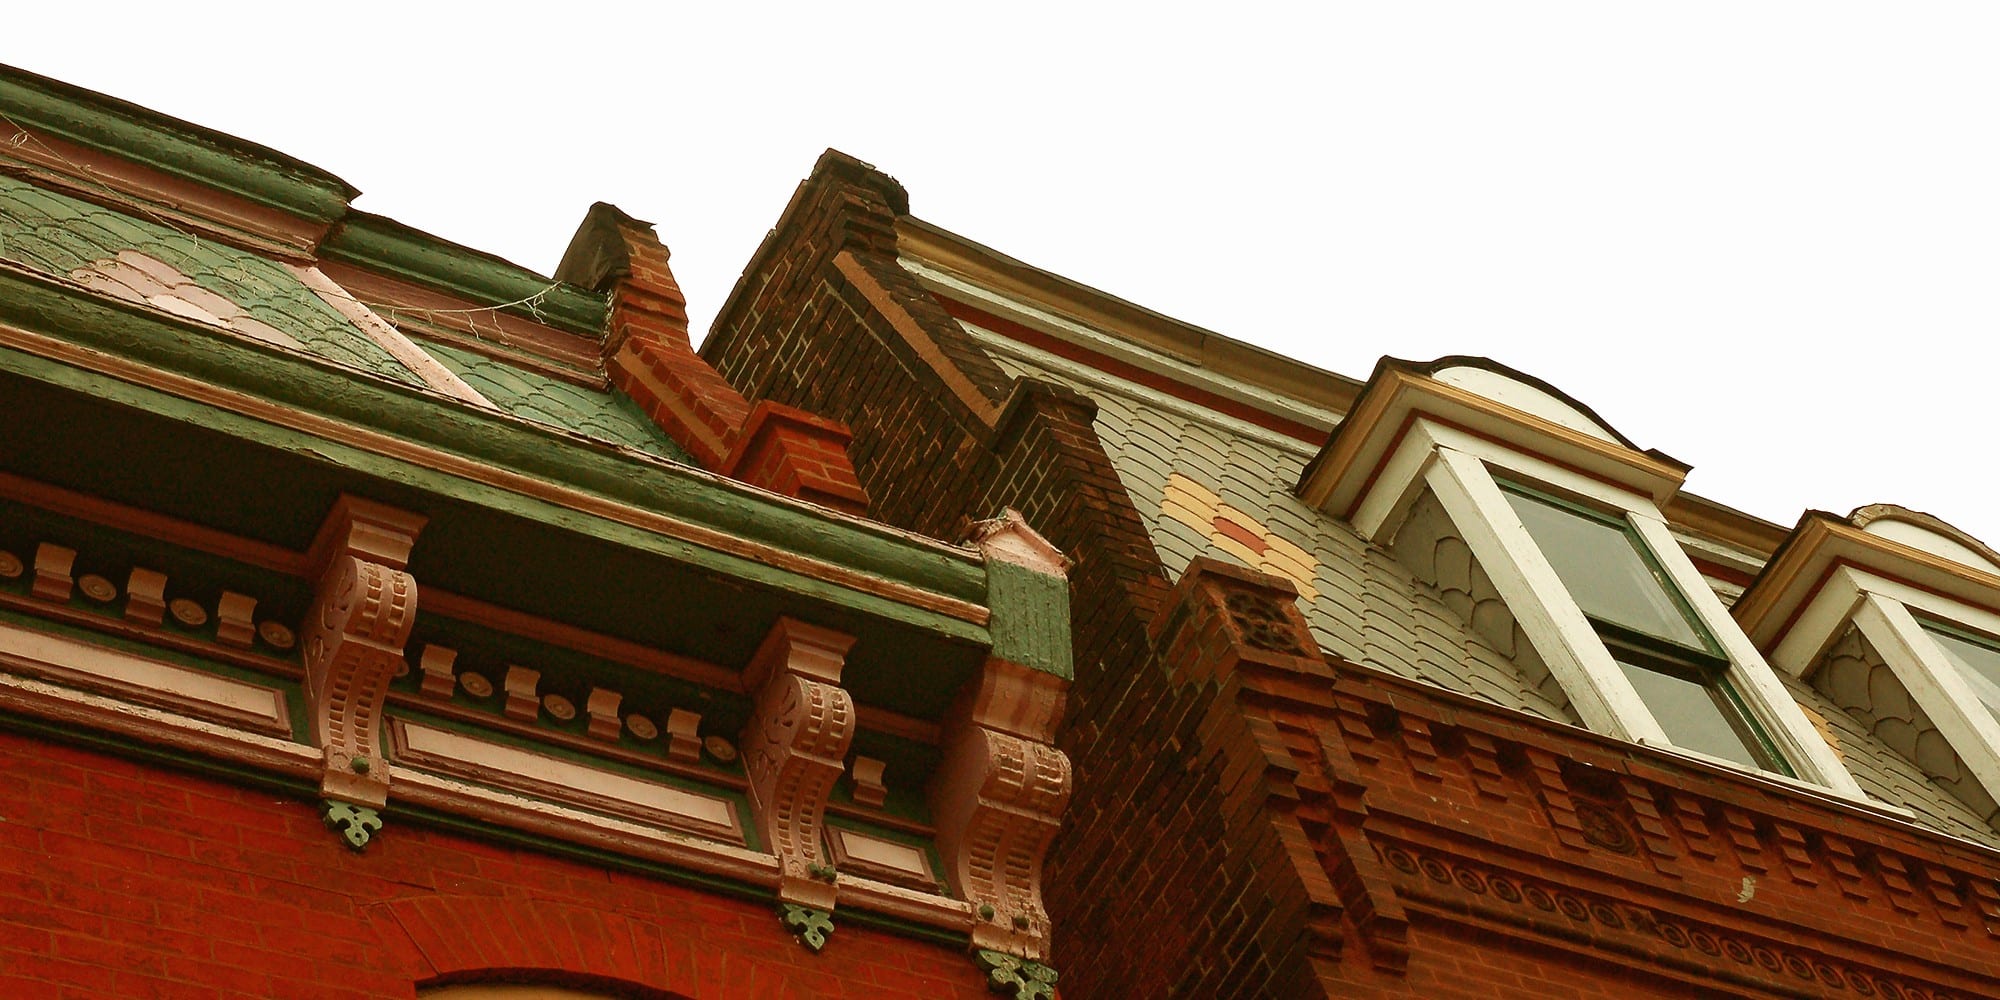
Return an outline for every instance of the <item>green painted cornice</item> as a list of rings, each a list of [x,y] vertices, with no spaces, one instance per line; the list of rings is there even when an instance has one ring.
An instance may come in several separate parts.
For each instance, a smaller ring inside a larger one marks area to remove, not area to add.
[[[359,191],[330,173],[259,145],[13,67],[0,65],[0,110],[22,126],[46,133],[87,148],[111,154],[180,178],[220,190],[322,225],[340,218]]]
[[[522,304],[505,310],[570,332],[598,339],[606,328],[609,304],[603,296],[576,286],[559,282],[493,256],[448,241],[381,216],[351,211],[318,249],[320,256],[387,274],[478,303],[513,303],[543,293],[532,309]]]
[[[588,442],[536,424],[439,398],[420,389],[236,337],[134,304],[80,294],[72,286],[23,269],[0,266],[0,322],[156,370],[327,418],[700,528],[860,572],[871,578],[983,607],[989,593],[986,566],[976,553],[911,537],[875,523],[839,517],[688,467]],[[387,454],[23,351],[0,348],[0,370],[288,452],[306,454],[357,473],[704,569],[724,578],[737,579],[914,626],[931,635],[987,647],[991,640],[983,625],[743,554],[724,551],[569,505]]]

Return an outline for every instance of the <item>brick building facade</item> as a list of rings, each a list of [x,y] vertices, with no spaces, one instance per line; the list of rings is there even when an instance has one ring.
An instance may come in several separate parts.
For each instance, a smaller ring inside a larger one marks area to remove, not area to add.
[[[1014,506],[1069,557],[1077,676],[1060,745],[1079,778],[1048,872],[1055,959],[1068,997],[1178,996],[1667,997],[1749,996],[1966,997],[2000,995],[2000,731],[1992,654],[2000,631],[2000,556],[1946,524],[1896,507],[1807,516],[1790,532],[1680,490],[1687,466],[1634,445],[1558,389],[1479,358],[1384,363],[1365,381],[1320,372],[1038,270],[912,217],[904,189],[867,165],[830,151],[801,186],[736,286],[700,353],[749,399],[794,404],[847,425],[858,478],[887,522],[947,536],[984,510]]]
[[[955,997],[1052,994],[1039,866],[1069,793],[1069,763],[1051,744],[1071,669],[1063,560],[1010,511],[934,538],[872,521],[839,424],[781,403],[745,400],[693,353],[667,254],[650,227],[602,204],[591,209],[553,280],[351,207],[353,188],[282,154],[24,72],[0,68],[0,493],[0,995],[15,997]]]

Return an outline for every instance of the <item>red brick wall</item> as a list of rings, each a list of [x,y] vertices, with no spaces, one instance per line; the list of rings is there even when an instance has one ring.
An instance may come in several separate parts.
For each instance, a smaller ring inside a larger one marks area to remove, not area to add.
[[[893,181],[830,152],[798,192],[734,291],[701,353],[749,398],[787,403],[844,422],[854,434],[850,452],[879,519],[933,535],[962,538],[967,521],[1016,506],[1035,529],[1072,557],[1072,621],[1077,672],[1059,745],[1075,765],[1076,789],[1048,866],[1045,895],[1054,921],[1053,960],[1068,998],[1301,996],[1311,977],[1301,925],[1273,907],[1300,894],[1288,869],[1245,847],[1272,837],[1255,812],[1227,812],[1216,733],[1202,731],[1215,691],[1173,684],[1146,631],[1168,591],[1154,547],[1093,430],[1094,403],[1046,382],[1014,386],[893,258],[893,226],[904,197]],[[926,333],[997,418],[974,412],[837,264],[843,252]]]
[[[1660,755],[1348,665],[1311,660],[1312,668],[1238,671],[1236,646],[1213,621],[1147,633],[1163,607],[1177,607],[1140,521],[1093,433],[1091,402],[1052,386],[1012,386],[895,261],[889,233],[905,199],[895,182],[830,153],[800,190],[740,281],[702,353],[748,397],[790,403],[847,423],[857,470],[885,521],[955,537],[965,521],[1010,504],[1077,563],[1071,579],[1077,677],[1060,746],[1076,764],[1077,788],[1047,870],[1055,959],[1068,997],[1453,997],[1952,996],[1990,995],[2000,908],[1991,860],[1896,824],[1858,823],[1798,799],[1664,766]],[[1584,760],[1577,796],[1602,775],[1619,775],[1604,802],[1638,841],[1620,853],[1590,842],[1563,781]],[[1541,897],[1485,891],[1492,875],[1534,885]],[[1736,902],[1742,876],[1755,871],[1765,881],[1754,905]],[[906,328],[914,324],[937,350],[928,358]]]
[[[319,821],[314,803],[0,730],[0,995],[12,1000],[46,997],[243,997],[412,998],[419,985],[504,975],[634,997],[858,997],[933,1000],[987,996],[970,958],[952,948],[841,923],[824,952],[816,956],[782,930],[773,906],[411,825],[395,819],[357,856]]]

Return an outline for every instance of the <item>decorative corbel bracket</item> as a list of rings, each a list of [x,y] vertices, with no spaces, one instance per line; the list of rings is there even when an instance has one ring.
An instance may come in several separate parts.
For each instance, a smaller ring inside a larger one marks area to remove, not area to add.
[[[972,946],[979,957],[989,953],[1008,960],[995,967],[980,959],[995,984],[1017,985],[1031,998],[1054,981],[1054,972],[1039,964],[1047,955],[1051,925],[1041,897],[1043,861],[1071,792],[1071,762],[1050,744],[1063,712],[1070,679],[1068,561],[1010,508],[997,518],[973,524],[972,541],[986,556],[994,647],[979,677],[968,685],[944,723],[941,762],[931,781],[930,796],[940,852],[953,890],[973,906]]]
[[[1071,767],[1067,757],[1047,742],[1061,713],[1067,681],[1050,674],[993,657],[946,727],[943,762],[933,778],[931,798],[940,849],[953,890],[975,908],[972,946],[1036,962],[1046,957],[1050,925],[1041,897],[1043,861],[1071,791]]]
[[[309,563],[319,573],[316,594],[304,625],[305,692],[312,740],[322,751],[321,795],[326,801],[326,819],[358,851],[382,824],[376,811],[387,802],[388,771],[378,740],[386,691],[404,657],[404,648],[413,624],[417,598],[416,582],[403,569],[425,517],[344,494],[334,505],[309,552]]]
[[[745,673],[746,690],[753,693],[756,707],[741,739],[749,781],[753,816],[764,845],[780,859],[781,871],[778,895],[784,924],[817,952],[832,929],[830,915],[835,906],[837,877],[822,846],[823,815],[828,797],[845,770],[845,756],[855,729],[855,709],[849,694],[838,685],[845,656],[854,638],[788,618],[778,619]]]

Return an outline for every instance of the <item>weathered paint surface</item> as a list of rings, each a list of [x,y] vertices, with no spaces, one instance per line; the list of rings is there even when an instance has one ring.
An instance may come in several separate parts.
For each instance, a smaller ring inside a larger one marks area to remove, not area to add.
[[[1067,679],[1074,678],[1069,626],[1070,597],[1066,578],[1041,572],[996,558],[987,564],[989,590],[988,603],[994,614],[989,626],[995,656]]]

